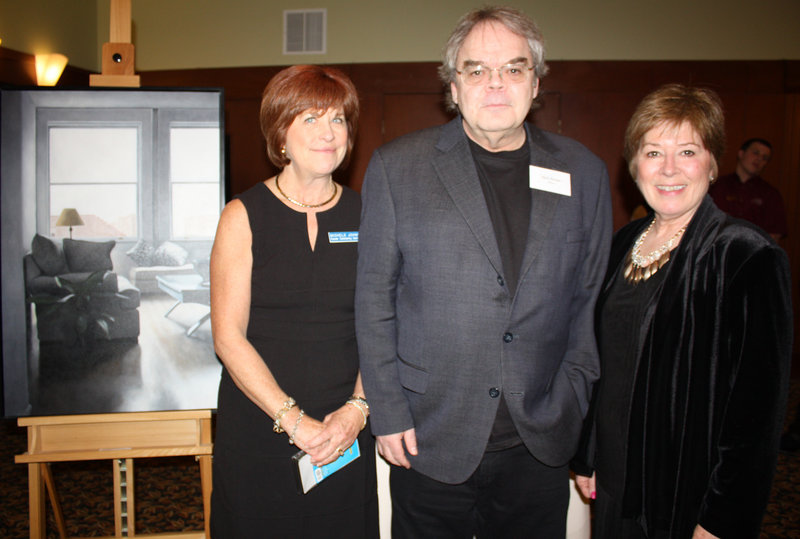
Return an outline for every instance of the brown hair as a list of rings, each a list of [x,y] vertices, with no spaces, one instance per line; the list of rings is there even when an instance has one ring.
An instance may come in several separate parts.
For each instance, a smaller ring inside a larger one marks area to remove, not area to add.
[[[512,32],[526,39],[532,58],[535,78],[539,79],[545,76],[549,70],[544,59],[544,43],[543,36],[537,25],[526,15],[518,9],[510,7],[494,7],[488,6],[468,12],[460,19],[450,36],[443,50],[443,63],[438,69],[439,76],[446,87],[446,96],[448,108],[456,111],[456,106],[452,99],[450,84],[455,80],[457,56],[466,38],[475,27],[482,23],[499,23]]]
[[[628,164],[631,175],[636,178],[637,156],[647,132],[664,123],[678,126],[685,122],[689,123],[700,138],[704,147],[711,154],[713,161],[712,173],[716,176],[718,172],[718,166],[725,148],[725,131],[723,107],[719,96],[710,89],[691,87],[680,84],[667,84],[647,95],[638,105],[627,127],[624,140],[624,156]]]
[[[343,110],[348,131],[347,149],[342,165],[347,165],[353,146],[358,123],[359,107],[357,92],[351,80],[341,71],[335,68],[312,65],[297,65],[283,69],[270,80],[263,92],[259,116],[261,129],[266,142],[267,155],[273,164],[282,169],[291,162],[281,151],[285,144],[288,129],[298,115],[308,110],[324,112],[331,108],[339,108]]]
[[[751,138],[744,141],[740,147],[740,151],[745,151],[754,143],[758,143],[763,145],[772,151],[772,146],[770,142],[765,139],[756,137],[757,138]]]

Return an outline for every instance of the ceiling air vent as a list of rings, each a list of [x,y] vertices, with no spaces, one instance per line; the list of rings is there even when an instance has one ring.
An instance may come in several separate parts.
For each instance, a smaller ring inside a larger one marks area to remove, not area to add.
[[[326,54],[326,9],[310,9],[308,10],[284,10],[284,54]]]

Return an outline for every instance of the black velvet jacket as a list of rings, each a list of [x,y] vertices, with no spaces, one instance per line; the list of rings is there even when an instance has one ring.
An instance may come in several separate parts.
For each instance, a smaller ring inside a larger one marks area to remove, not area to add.
[[[628,480],[627,488],[636,487],[634,496],[625,491],[626,505],[640,507],[639,519],[648,528],[668,528],[671,539],[689,538],[697,522],[711,533],[723,538],[756,538],[769,496],[787,398],[792,336],[792,320],[789,265],[785,252],[756,227],[726,215],[706,195],[669,262],[661,271],[667,271],[662,287],[652,297],[645,313],[635,381],[643,396],[636,405],[644,405],[644,433],[628,452],[644,472]],[[607,276],[598,301],[598,313],[633,243],[652,218],[652,214],[621,229],[614,237]],[[594,467],[602,471],[602,463],[593,461],[596,438],[605,434],[595,431],[590,409],[581,446],[572,466],[580,474],[590,475]],[[601,377],[615,377],[615,373],[602,370]],[[602,473],[598,471],[598,483],[602,483]]]

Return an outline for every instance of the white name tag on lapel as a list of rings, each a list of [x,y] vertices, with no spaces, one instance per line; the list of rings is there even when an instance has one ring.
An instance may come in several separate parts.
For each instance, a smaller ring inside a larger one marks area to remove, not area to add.
[[[529,184],[530,188],[549,192],[565,196],[571,196],[571,175],[565,172],[529,165]]]
[[[329,243],[333,244],[340,243],[357,243],[358,241],[359,231],[348,231],[346,232],[328,232]]]

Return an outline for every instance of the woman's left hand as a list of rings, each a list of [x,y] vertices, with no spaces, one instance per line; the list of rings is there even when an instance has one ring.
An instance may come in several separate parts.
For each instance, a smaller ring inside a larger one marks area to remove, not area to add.
[[[712,534],[707,531],[701,526],[698,524],[696,527],[692,536],[692,539],[720,539],[719,537]]]
[[[596,496],[596,474],[593,473],[591,477],[588,477],[576,474],[575,478],[575,482],[579,490],[586,500],[593,500]]]
[[[355,406],[346,404],[325,417],[323,423],[325,427],[316,437],[309,441],[310,448],[305,451],[311,456],[311,460],[314,465],[321,466],[333,462],[354,443],[361,430],[363,422],[363,416]]]

